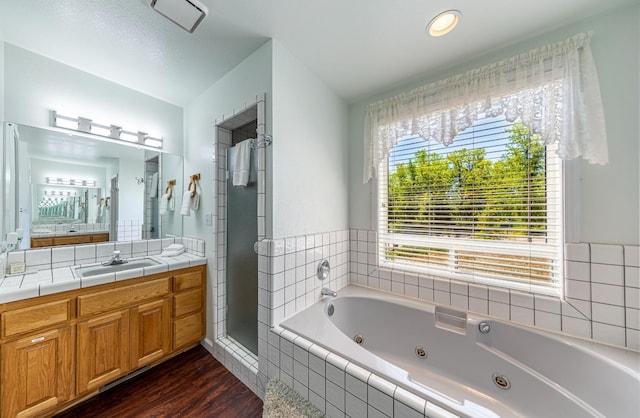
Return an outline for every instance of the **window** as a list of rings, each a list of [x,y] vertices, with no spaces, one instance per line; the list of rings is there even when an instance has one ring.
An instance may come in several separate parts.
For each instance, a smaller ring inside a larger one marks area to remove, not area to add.
[[[561,162],[555,151],[557,144],[546,145],[520,121],[510,122],[503,117],[481,117],[471,126],[457,135],[448,147],[434,141],[427,141],[417,136],[407,136],[399,140],[378,168],[379,200],[378,204],[379,256],[380,266],[408,270],[412,270],[481,283],[502,285],[529,290],[550,291],[560,283],[562,244],[562,181]]]
[[[434,273],[443,276],[551,294],[560,294],[563,239],[563,177],[561,161],[580,157],[593,164],[607,164],[608,156],[605,122],[597,74],[590,48],[590,33],[581,33],[557,43],[547,45],[368,104],[365,113],[363,143],[363,182],[378,178],[378,200],[379,266]]]

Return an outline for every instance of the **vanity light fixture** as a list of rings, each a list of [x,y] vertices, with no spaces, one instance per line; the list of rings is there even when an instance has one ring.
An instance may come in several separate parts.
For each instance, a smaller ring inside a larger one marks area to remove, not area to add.
[[[427,27],[427,31],[431,36],[435,37],[439,37],[444,35],[452,31],[457,25],[461,17],[462,13],[458,10],[452,9],[440,13],[436,16],[428,23]]]
[[[71,192],[67,191],[66,192],[62,191],[46,190],[45,190],[43,194],[46,196],[50,195],[53,196],[57,195],[62,196],[66,195],[67,196],[71,196]],[[74,191],[73,195],[75,196],[76,194]]]
[[[150,4],[153,9],[182,28],[191,33],[193,33],[198,26],[204,19],[209,10],[201,3],[197,0],[151,0]]]
[[[108,125],[95,122],[89,118],[79,117],[73,117],[59,114],[55,111],[51,111],[51,125],[55,127],[62,128],[95,135],[112,139],[120,140],[126,142],[161,149],[163,145],[163,141],[161,137],[150,137],[147,133],[140,131],[137,132],[126,130],[119,126],[115,125]]]
[[[46,184],[63,185],[73,186],[90,187],[96,187],[96,180],[78,179],[73,179],[53,177],[46,177]]]

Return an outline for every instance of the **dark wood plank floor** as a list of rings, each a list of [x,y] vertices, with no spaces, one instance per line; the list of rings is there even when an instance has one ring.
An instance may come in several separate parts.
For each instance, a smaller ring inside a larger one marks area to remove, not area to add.
[[[115,418],[143,417],[147,418],[174,417],[206,417],[243,418],[262,417],[263,402],[202,347],[198,346],[139,375],[68,410],[56,415],[56,418]]]

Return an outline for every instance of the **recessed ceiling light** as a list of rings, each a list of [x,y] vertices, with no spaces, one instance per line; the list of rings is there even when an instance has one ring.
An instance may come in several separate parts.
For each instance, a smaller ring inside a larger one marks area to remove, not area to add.
[[[427,30],[430,35],[434,37],[442,36],[448,33],[454,29],[458,23],[462,14],[459,10],[448,10],[439,14],[431,20],[427,26]]]

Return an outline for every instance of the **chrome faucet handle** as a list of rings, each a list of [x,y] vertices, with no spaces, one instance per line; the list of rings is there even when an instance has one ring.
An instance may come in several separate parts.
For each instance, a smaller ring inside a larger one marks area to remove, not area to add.
[[[114,250],[112,255],[113,259],[120,259],[121,251],[119,250]]]

